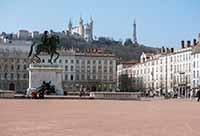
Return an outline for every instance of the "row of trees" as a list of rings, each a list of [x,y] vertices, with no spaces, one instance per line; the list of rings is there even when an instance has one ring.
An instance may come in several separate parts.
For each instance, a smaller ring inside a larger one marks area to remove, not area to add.
[[[137,79],[132,77],[128,77],[128,74],[123,74],[119,76],[119,87],[120,91],[129,92],[140,91],[144,91],[144,87],[143,80],[139,78]]]

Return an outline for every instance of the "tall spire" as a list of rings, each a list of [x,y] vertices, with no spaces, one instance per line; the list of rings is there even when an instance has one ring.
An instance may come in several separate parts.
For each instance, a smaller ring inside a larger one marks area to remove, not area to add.
[[[68,29],[67,29],[70,33],[72,30],[72,23],[71,18],[69,18]]]
[[[69,20],[68,27],[72,27],[72,21],[70,17]]]
[[[91,15],[90,19],[90,23],[93,23],[93,19]]]
[[[79,23],[81,25],[83,25],[83,21],[82,16],[80,16]]]
[[[138,44],[137,39],[136,26],[136,20],[134,18],[133,31],[133,40],[134,44]]]

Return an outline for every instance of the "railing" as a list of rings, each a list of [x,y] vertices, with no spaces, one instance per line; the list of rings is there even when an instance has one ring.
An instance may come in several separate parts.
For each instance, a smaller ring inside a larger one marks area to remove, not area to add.
[[[141,94],[138,92],[90,92],[90,97],[93,97],[95,99],[111,99],[116,100],[114,99],[119,100],[140,100],[141,98]]]
[[[0,91],[0,98],[14,98],[15,94],[15,91],[11,91],[3,90],[5,91],[1,90]]]

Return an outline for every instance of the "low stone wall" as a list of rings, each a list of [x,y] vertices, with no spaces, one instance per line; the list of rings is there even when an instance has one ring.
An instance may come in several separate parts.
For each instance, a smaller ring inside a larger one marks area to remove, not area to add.
[[[15,91],[11,91],[3,90],[5,91],[1,90],[0,91],[0,98],[14,98],[15,94]]]
[[[141,100],[141,99],[140,95],[141,96],[139,92],[91,92],[90,95],[90,97],[93,97],[95,99],[103,99],[118,100]]]

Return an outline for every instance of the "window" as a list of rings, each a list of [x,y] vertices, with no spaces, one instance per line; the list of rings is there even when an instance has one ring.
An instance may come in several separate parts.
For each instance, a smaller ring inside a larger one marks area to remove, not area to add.
[[[79,60],[76,60],[76,63],[79,64]]]
[[[72,74],[70,77],[71,82],[72,80],[73,82],[73,78],[74,78]]]
[[[66,64],[65,69],[65,71],[68,71],[68,66]]]
[[[81,79],[84,80],[85,80],[85,75],[81,75]]]
[[[101,60],[99,60],[99,64],[101,64]]]
[[[24,79],[28,77],[27,76],[25,73],[23,76]]]
[[[80,68],[78,67],[76,67],[76,72],[79,72],[80,70]]]
[[[74,62],[74,60],[71,60],[72,65]]]
[[[79,80],[79,75],[76,75],[76,80]]]
[[[26,64],[25,66],[24,64],[24,70],[28,69],[27,68]]]
[[[107,73],[107,67],[104,67],[104,72]]]
[[[7,75],[9,74],[5,73],[4,75],[4,79],[7,79]]]
[[[62,60],[60,58],[59,63],[62,63]]]
[[[171,57],[170,56],[170,61],[173,62],[173,58]]]
[[[110,73],[112,73],[113,72],[113,68],[111,66],[110,68]]]
[[[89,61],[88,59],[87,64],[90,64],[90,60]]]
[[[11,66],[11,70],[14,70],[14,66],[12,64]]]
[[[12,72],[11,74],[11,79],[13,79],[14,78],[14,74]]]
[[[90,80],[90,75],[87,75],[87,80]]]
[[[20,65],[17,65],[17,70],[20,70]]]
[[[66,58],[65,63],[68,63],[68,60]]]
[[[93,80],[96,80],[96,75],[93,75]]]
[[[100,66],[98,66],[98,69],[101,70],[103,68]]]
[[[193,80],[193,86],[195,86],[195,80]]]
[[[68,75],[66,73],[65,78],[65,80],[68,80]]]
[[[96,62],[97,61],[93,60],[93,64],[96,64]]]
[[[195,71],[193,71],[193,78],[195,78]]]
[[[20,77],[20,74],[17,74],[17,79],[21,78]]]
[[[42,63],[45,63],[45,59],[42,59]]]
[[[74,67],[72,65],[71,68],[70,68],[72,72],[74,69]]]

